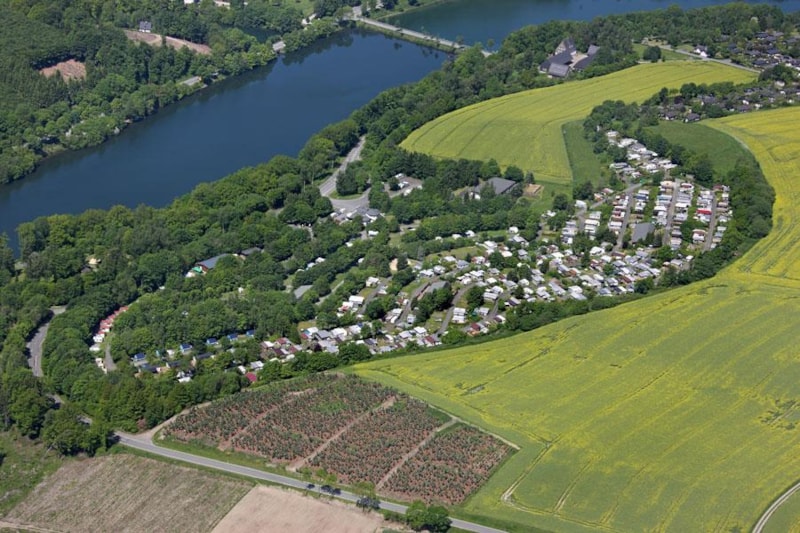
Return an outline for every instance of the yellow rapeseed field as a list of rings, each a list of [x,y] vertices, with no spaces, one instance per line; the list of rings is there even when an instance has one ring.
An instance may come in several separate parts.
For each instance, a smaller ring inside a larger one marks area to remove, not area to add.
[[[800,107],[779,110],[731,117],[708,125],[734,136],[752,150],[777,194],[774,231],[742,258],[712,279],[615,308],[566,320],[527,334],[477,346],[374,362],[357,367],[358,374],[402,388],[517,444],[521,448],[460,511],[466,515],[506,520],[506,525],[523,531],[533,526],[559,531],[747,531],[772,500],[800,476],[800,323],[800,127]]]
[[[429,123],[412,133],[401,145],[406,149],[423,152],[442,157],[487,160],[494,157],[503,168],[512,164],[534,172],[538,181],[572,184],[572,177],[562,135],[562,127],[566,122],[582,119],[605,100],[642,101],[650,97],[663,87],[678,88],[686,82],[709,83],[729,81],[738,83],[754,79],[756,74],[717,63],[694,61],[672,61],[664,63],[645,64],[601,77],[518,93],[484,102],[449,113]]]

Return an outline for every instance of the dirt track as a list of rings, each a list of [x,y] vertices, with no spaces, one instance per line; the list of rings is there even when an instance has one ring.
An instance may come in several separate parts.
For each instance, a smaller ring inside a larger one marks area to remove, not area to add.
[[[212,53],[211,48],[207,45],[194,43],[185,40],[167,36],[165,39],[167,45],[177,50],[186,47],[200,54],[209,55]],[[160,46],[162,42],[162,35],[154,33],[145,33],[132,30],[124,30],[126,37],[130,40],[137,42],[142,42],[151,46]]]

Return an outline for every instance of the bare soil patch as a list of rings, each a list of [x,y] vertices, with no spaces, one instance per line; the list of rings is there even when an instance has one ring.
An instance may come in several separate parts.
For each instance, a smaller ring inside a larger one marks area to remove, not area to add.
[[[54,76],[58,72],[65,81],[72,80],[82,80],[86,78],[86,68],[84,63],[71,58],[70,60],[60,62],[50,67],[40,69],[39,72],[48,78]]]
[[[333,533],[369,533],[380,531],[387,525],[381,516],[375,513],[366,513],[339,501],[319,500],[275,487],[256,486],[213,528],[213,533],[234,533],[256,531],[290,531],[294,533],[316,533],[320,532]]]
[[[543,189],[543,186],[539,184],[529,184],[524,188],[523,196],[531,198],[534,198],[540,195]]]
[[[199,54],[207,55],[211,55],[211,49],[208,45],[193,43],[189,41],[168,36],[164,38],[167,45],[177,50],[186,47]],[[146,33],[133,30],[124,30],[126,37],[130,40],[137,42],[142,42],[151,46],[161,46],[162,42],[162,35],[154,33]]]
[[[110,531],[119,532],[163,532],[210,531],[250,489],[251,484],[209,474],[190,468],[177,466],[147,458],[122,454],[113,456],[68,462],[43,482],[4,518],[5,522],[18,524],[29,529],[38,528],[62,532]]]

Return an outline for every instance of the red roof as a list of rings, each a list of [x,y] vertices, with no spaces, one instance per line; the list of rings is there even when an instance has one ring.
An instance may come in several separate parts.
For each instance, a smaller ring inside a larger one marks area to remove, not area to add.
[[[245,374],[245,378],[251,383],[255,383],[257,381],[257,377],[254,373],[250,372],[249,372]]]

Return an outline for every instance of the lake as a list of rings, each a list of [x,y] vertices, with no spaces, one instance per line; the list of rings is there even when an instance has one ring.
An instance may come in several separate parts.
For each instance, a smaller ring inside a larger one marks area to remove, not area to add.
[[[495,49],[506,35],[527,25],[543,23],[552,20],[589,20],[599,16],[644,10],[663,9],[675,4],[685,9],[728,3],[729,0],[456,0],[443,2],[391,18],[393,24],[453,40],[463,38],[464,42],[473,44],[479,42],[485,45],[491,38],[495,43]],[[764,1],[751,0],[747,3],[764,3],[778,5],[786,12],[800,10],[800,0],[786,0]]]
[[[339,121],[389,87],[418,80],[439,67],[447,54],[378,34],[350,30],[319,42],[303,52],[287,55],[271,65],[208,88],[125,130],[121,135],[96,148],[61,155],[43,163],[34,174],[0,189],[0,233],[6,232],[16,248],[16,227],[22,222],[54,213],[77,213],[90,208],[106,208],[116,204],[164,206],[199,183],[214,180],[243,167],[263,162],[278,154],[296,155],[311,135],[328,124]],[[718,0],[462,0],[440,4],[395,18],[396,23],[453,39],[461,35],[467,42],[486,42],[490,37],[499,43],[506,34],[525,25],[555,19],[589,19],[600,15],[679,5],[685,8],[724,3]],[[784,0],[778,3],[787,11],[800,9],[800,0]]]
[[[118,204],[134,207],[142,203],[162,207],[200,183],[218,179],[243,167],[266,161],[278,154],[296,155],[311,135],[325,126],[343,119],[387,88],[418,80],[441,66],[448,54],[375,33],[348,31],[319,42],[301,53],[290,54],[268,66],[209,87],[143,121],[130,126],[120,135],[97,147],[63,154],[44,162],[34,174],[0,188],[0,233],[6,232],[16,248],[16,227],[22,222],[44,215],[59,213],[78,213],[90,208],[105,208]]]

